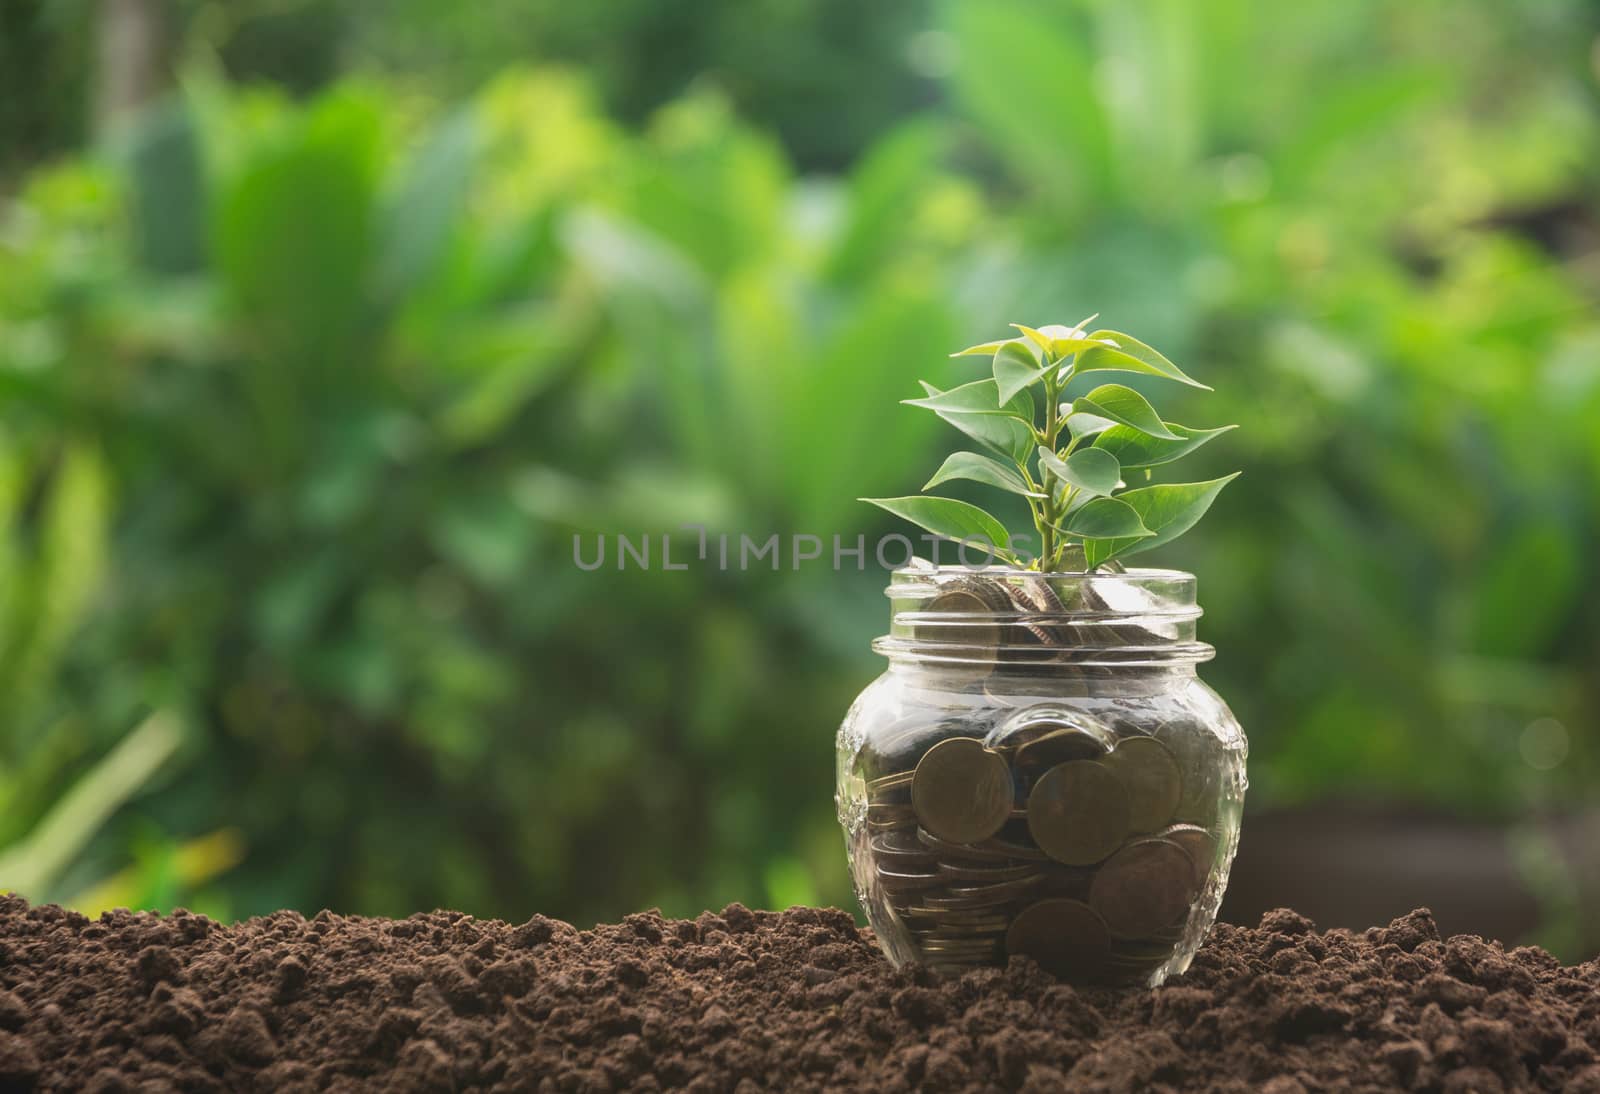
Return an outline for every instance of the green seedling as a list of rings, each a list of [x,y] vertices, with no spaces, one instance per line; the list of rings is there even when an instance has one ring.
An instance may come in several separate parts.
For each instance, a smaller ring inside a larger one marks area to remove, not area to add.
[[[1234,427],[1195,429],[1164,420],[1141,393],[1119,383],[1073,383],[1087,374],[1120,372],[1150,375],[1208,391],[1155,349],[1126,334],[1110,330],[1085,331],[1095,315],[1073,326],[1051,325],[1036,329],[1015,324],[1017,337],[970,347],[952,355],[991,357],[992,375],[943,392],[924,382],[925,396],[904,402],[932,411],[984,449],[950,454],[922,490],[956,479],[972,480],[1023,497],[1028,504],[1039,545],[1038,556],[1026,562],[1018,548],[1021,539],[987,511],[964,501],[931,495],[863,499],[944,538],[989,544],[995,557],[1013,566],[1054,572],[1079,563],[1090,570],[1172,541],[1195,525],[1233,475],[1202,482],[1128,486],[1127,478],[1148,481],[1151,469],[1171,463]],[[1070,386],[1089,389],[1069,398]]]

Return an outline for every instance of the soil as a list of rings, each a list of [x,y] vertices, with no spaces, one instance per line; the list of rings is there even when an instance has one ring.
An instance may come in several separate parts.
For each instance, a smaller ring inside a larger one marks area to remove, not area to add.
[[[554,1090],[1005,1090],[1203,1088],[1277,1091],[1389,1087],[1449,1091],[1527,1089],[1600,1090],[1600,961],[1566,968],[1540,949],[1510,949],[1467,935],[1441,940],[1430,913],[1418,910],[1380,929],[1317,932],[1303,916],[1277,909],[1253,929],[1219,925],[1187,974],[1154,991],[1078,990],[1055,981],[1026,958],[941,983],[922,969],[893,970],[846,912],[803,908],[772,914],[734,906],[684,922],[645,912],[586,932],[540,916],[518,926],[441,911],[397,921],[284,912],[226,927],[195,915],[108,914],[97,920],[0,896],[0,1090]]]

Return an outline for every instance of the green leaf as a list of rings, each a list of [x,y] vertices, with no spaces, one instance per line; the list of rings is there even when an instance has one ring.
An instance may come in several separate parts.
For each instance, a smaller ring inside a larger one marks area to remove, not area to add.
[[[1092,569],[1115,557],[1129,555],[1163,545],[1188,531],[1207,511],[1224,486],[1237,477],[1237,473],[1205,482],[1182,484],[1163,484],[1126,491],[1117,498],[1135,509],[1144,525],[1155,534],[1147,538],[1085,538],[1086,562]]]
[[[1070,327],[1058,324],[1050,324],[1040,328],[1041,332],[1055,338],[1077,337],[1082,336],[1084,329],[1091,322],[1098,318],[1100,313],[1094,313]]]
[[[1095,337],[1084,333],[1082,326],[1070,327],[1059,324],[1050,324],[1036,330],[1019,324],[1011,324],[1020,330],[1052,360],[1057,362],[1099,344],[1099,340]],[[1084,324],[1096,317],[1090,316]]]
[[[906,404],[949,413],[998,415],[1012,417],[1032,425],[1036,413],[1032,396],[1025,390],[1017,392],[1009,399],[1002,401],[999,396],[997,382],[991,378],[976,381],[920,399],[903,400]]]
[[[1019,463],[1027,459],[1035,444],[1032,428],[1014,418],[988,414],[964,413],[935,410],[939,417],[985,447]],[[920,382],[930,396],[941,394],[938,389],[925,382]]]
[[[1074,413],[1088,413],[1107,418],[1152,436],[1172,440],[1181,439],[1167,428],[1149,402],[1138,392],[1123,385],[1107,384],[1096,388],[1072,403]]]
[[[1094,414],[1079,412],[1069,414],[1065,423],[1071,436],[1076,439],[1096,434],[1112,427],[1118,424],[1110,419]],[[1062,404],[1067,407],[1071,404]]]
[[[308,372],[335,367],[345,370],[363,359],[349,353],[363,319],[381,163],[383,112],[377,99],[339,92],[321,100],[283,139],[260,143],[224,181],[211,217],[214,263],[223,287],[260,350],[277,360],[259,367],[269,371],[289,364]]]
[[[1137,510],[1119,498],[1098,497],[1068,514],[1060,527],[1063,532],[1084,537],[1086,541],[1116,537],[1118,541],[1124,538],[1134,541],[1153,536],[1154,532],[1145,526]]]
[[[913,496],[896,498],[863,498],[859,500],[875,505],[936,535],[955,540],[984,540],[1002,550],[1009,546],[1009,536],[1003,525],[994,517],[978,507],[958,500],[935,497]]]
[[[1021,338],[1012,338],[971,346],[951,354],[951,358],[965,356],[988,356],[998,352],[1007,345],[1020,345],[1026,350],[1025,340]]]
[[[421,284],[437,270],[466,204],[478,151],[478,136],[473,116],[463,111],[441,125],[412,163],[402,189],[383,214],[374,279],[376,294],[386,301],[396,301]]]
[[[957,452],[947,458],[932,478],[921,488],[925,491],[948,480],[961,479],[982,482],[1025,497],[1044,498],[1045,494],[1031,490],[1018,471],[987,456],[970,452]]]
[[[1025,337],[1041,350],[1048,353],[1051,348],[1051,337],[1039,330],[1020,324],[1014,323],[1010,325],[1022,332]]]
[[[1035,356],[1025,347],[1013,342],[1003,344],[993,357],[993,372],[998,390],[998,399],[1002,402],[1008,401],[1049,374],[1055,366],[1049,362],[1040,366]]]
[[[1178,436],[1179,440],[1173,441],[1157,438],[1123,425],[1115,425],[1101,433],[1094,442],[1094,448],[1107,451],[1116,456],[1122,467],[1132,469],[1153,467],[1172,462],[1190,453],[1214,438],[1237,427],[1233,425],[1212,429],[1194,429],[1166,421],[1167,428]]]
[[[1075,361],[1074,372],[1079,373],[1091,371],[1121,371],[1155,375],[1174,380],[1204,390],[1213,389],[1192,379],[1163,355],[1151,347],[1127,334],[1110,330],[1098,330],[1089,337],[1097,342],[1085,349]]]
[[[1042,445],[1037,451],[1041,466],[1047,468],[1059,479],[1093,496],[1108,496],[1120,483],[1120,466],[1115,457],[1106,452],[1093,448],[1081,449],[1062,459]]]

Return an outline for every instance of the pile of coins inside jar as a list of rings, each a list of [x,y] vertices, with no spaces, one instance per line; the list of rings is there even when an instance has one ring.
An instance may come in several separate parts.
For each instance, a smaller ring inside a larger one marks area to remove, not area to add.
[[[1002,962],[1011,954],[1027,954],[1062,979],[1129,984],[1147,978],[1171,958],[1216,859],[1217,770],[1211,737],[1190,719],[1108,718],[1053,700],[929,721],[915,717],[861,756],[867,801],[865,838],[871,879],[927,964],[950,970]],[[991,597],[962,587],[954,595]]]

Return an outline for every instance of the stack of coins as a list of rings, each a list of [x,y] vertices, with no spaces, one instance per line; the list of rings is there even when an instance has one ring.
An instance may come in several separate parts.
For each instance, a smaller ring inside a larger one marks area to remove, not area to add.
[[[1209,828],[1184,819],[1185,778],[1170,747],[1153,736],[1117,733],[1062,704],[1048,703],[1016,711],[1000,726],[980,736],[957,718],[939,723],[939,739],[913,757],[900,752],[894,768],[867,780],[867,826],[872,878],[926,963],[946,971],[1002,962],[1011,954],[1026,954],[1060,977],[1077,981],[1124,983],[1147,978],[1173,955],[1193,905],[1210,875],[1217,845]]]

